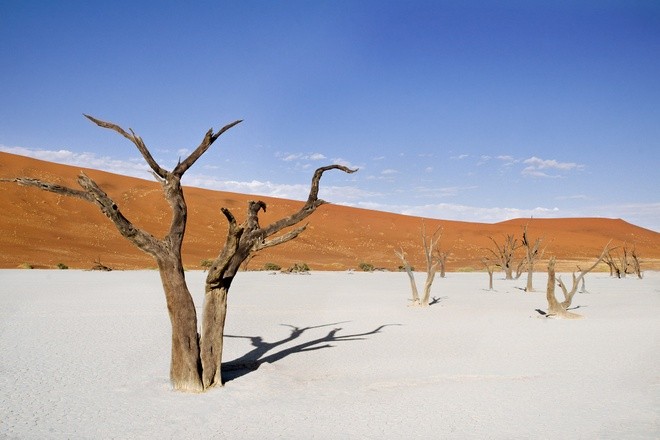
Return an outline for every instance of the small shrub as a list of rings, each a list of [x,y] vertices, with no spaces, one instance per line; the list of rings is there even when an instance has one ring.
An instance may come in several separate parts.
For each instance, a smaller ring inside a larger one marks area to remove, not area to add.
[[[60,263],[57,264],[58,269],[60,269],[65,270],[70,268],[65,264],[60,262]]]
[[[398,265],[398,270],[401,271],[406,271],[406,267],[402,265],[400,265],[399,267]],[[410,266],[410,270],[414,272],[415,270],[416,269],[412,266]]]
[[[363,262],[359,264],[359,268],[363,271],[368,272],[373,272],[375,269],[373,265],[373,264]]]
[[[269,262],[268,262],[264,264],[263,269],[263,270],[268,271],[277,271],[281,270],[281,266],[277,264]]]
[[[200,261],[200,265],[204,270],[208,270],[211,266],[213,262],[212,260],[208,259],[204,259]]]
[[[309,267],[306,263],[296,263],[288,269],[287,272],[294,273],[305,273],[309,272],[310,268]]]
[[[32,269],[35,267],[32,264],[28,263],[23,263],[19,265],[19,268],[24,269]]]

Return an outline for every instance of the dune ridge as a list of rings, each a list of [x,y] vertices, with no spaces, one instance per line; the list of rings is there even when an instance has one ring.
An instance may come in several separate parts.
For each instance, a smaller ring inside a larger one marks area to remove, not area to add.
[[[423,269],[420,233],[422,222],[430,233],[438,227],[443,227],[442,250],[448,251],[447,271],[483,270],[481,260],[492,246],[489,236],[500,242],[507,233],[521,237],[522,227],[527,224],[530,238],[544,237],[545,259],[555,255],[560,270],[572,270],[581,262],[593,261],[611,238],[613,245],[635,245],[644,270],[660,270],[660,233],[636,226],[619,219],[594,218],[518,219],[492,224],[421,218],[330,204],[321,207],[311,216],[307,230],[295,241],[258,253],[248,264],[247,269],[260,269],[269,261],[285,268],[297,262],[304,262],[314,270],[338,270],[357,269],[362,261],[387,270],[397,270],[400,263],[394,253],[394,249],[403,248],[416,268]],[[90,268],[96,260],[115,269],[142,269],[155,267],[155,262],[121,237],[114,227],[95,206],[82,201],[10,183],[0,183],[0,232],[0,268],[15,268],[28,265],[37,268],[55,268],[60,262],[72,268]],[[269,208],[261,217],[262,225],[286,215],[301,207],[303,202],[187,187],[184,191],[189,209],[188,226],[183,252],[185,266],[192,269],[200,268],[201,260],[214,258],[224,243],[227,223],[219,208],[228,207],[240,221],[244,216],[248,200],[261,199]],[[136,225],[157,236],[163,236],[169,225],[169,210],[157,182],[128,177],[91,169],[82,169],[114,199],[126,216]],[[74,187],[81,168],[0,152],[0,178],[31,177]],[[542,260],[535,269],[542,272],[546,267]]]

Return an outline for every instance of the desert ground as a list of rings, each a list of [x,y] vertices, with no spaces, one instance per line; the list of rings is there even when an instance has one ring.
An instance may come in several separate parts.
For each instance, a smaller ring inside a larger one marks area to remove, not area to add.
[[[573,303],[584,320],[556,320],[545,318],[535,310],[545,308],[545,274],[535,274],[534,283],[539,292],[525,293],[523,280],[507,281],[496,273],[492,292],[485,273],[450,273],[433,283],[434,304],[426,309],[408,307],[410,291],[406,274],[394,272],[311,272],[308,276],[261,271],[239,273],[230,292],[223,371],[226,385],[198,395],[173,392],[168,382],[170,329],[165,302],[157,271],[7,270],[0,272],[0,437],[21,439],[66,438],[362,439],[441,438],[472,439],[564,438],[595,439],[650,439],[660,437],[660,343],[660,272],[647,271],[644,278],[615,279],[604,273],[590,273],[585,280],[588,293],[578,293]],[[186,275],[199,311],[202,303],[204,272],[188,271]]]
[[[492,224],[427,219],[329,204],[320,207],[310,218],[307,230],[296,240],[258,253],[248,264],[248,270],[259,269],[269,262],[286,268],[296,263],[305,263],[314,270],[343,271],[367,263],[379,268],[396,271],[401,264],[393,251],[403,248],[411,264],[420,269],[424,267],[420,233],[423,223],[430,235],[436,228],[442,228],[441,250],[448,253],[447,266],[448,271],[484,271],[481,261],[493,244],[489,237],[501,242],[507,234],[513,234],[519,241],[523,226],[527,224],[530,239],[543,238],[544,260],[556,256],[558,269],[572,271],[576,266],[595,260],[609,240],[620,249],[625,245],[636,248],[644,270],[660,270],[660,233],[636,226],[619,219],[590,218],[542,219],[518,219]],[[55,268],[60,264],[79,269],[89,269],[97,261],[115,269],[146,269],[155,267],[153,260],[122,238],[107,218],[90,203],[4,182],[0,186],[0,268],[34,267],[39,268]],[[156,236],[164,235],[169,225],[170,213],[158,182],[126,177],[94,170],[71,167],[0,152],[0,179],[26,176],[77,188],[76,177],[81,170],[98,182],[133,223]],[[215,258],[225,241],[226,221],[220,211],[221,207],[229,208],[241,222],[249,200],[258,197],[187,187],[185,191],[189,213],[188,226],[183,249],[184,264],[190,269],[200,269],[202,260]],[[259,197],[269,207],[261,218],[262,225],[291,214],[303,203],[289,200]],[[535,270],[545,271],[545,262],[540,262]],[[604,265],[596,270],[607,270]]]

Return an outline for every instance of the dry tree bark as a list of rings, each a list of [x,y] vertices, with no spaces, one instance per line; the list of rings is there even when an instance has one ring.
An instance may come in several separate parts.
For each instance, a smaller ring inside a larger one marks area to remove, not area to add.
[[[171,354],[170,379],[174,390],[200,392],[214,386],[222,386],[221,369],[224,325],[227,307],[227,294],[238,269],[251,253],[292,240],[305,230],[306,225],[275,235],[298,224],[326,202],[318,198],[319,184],[323,172],[336,169],[349,173],[357,171],[340,165],[331,165],[317,169],[313,176],[308,200],[300,210],[265,227],[259,226],[258,213],[267,209],[263,201],[249,201],[246,219],[240,225],[228,209],[220,208],[229,224],[225,246],[209,268],[206,280],[205,295],[202,317],[201,334],[198,333],[197,313],[185,279],[181,250],[187,222],[187,208],[181,184],[181,177],[209,148],[224,133],[242,121],[238,120],[226,125],[218,131],[209,130],[198,147],[171,171],[162,168],[155,160],[141,138],[129,129],[130,133],[115,124],[84,115],[93,123],[121,134],[136,146],[160,183],[171,210],[170,228],[164,238],[160,239],[135,226],[123,215],[118,206],[93,180],[82,172],[77,179],[82,191],[30,178],[1,179],[6,182],[12,182],[80,199],[95,204],[114,224],[122,236],[155,259],[158,266],[171,323]]]

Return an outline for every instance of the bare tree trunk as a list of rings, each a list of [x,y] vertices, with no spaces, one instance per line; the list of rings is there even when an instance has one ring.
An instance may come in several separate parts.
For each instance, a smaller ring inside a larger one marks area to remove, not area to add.
[[[638,255],[637,256],[636,248],[634,245],[633,248],[631,252],[631,260],[635,274],[637,275],[639,279],[643,279],[643,275],[641,270],[641,266]]]
[[[492,265],[487,258],[483,258],[481,263],[485,266],[489,276],[489,290],[493,290],[493,267]]]
[[[439,264],[440,272],[440,277],[445,279],[446,275],[446,266],[447,254],[445,253],[441,253],[438,260]]]
[[[431,289],[434,279],[436,272],[437,265],[433,265],[427,274],[427,276],[424,287],[424,294],[421,301],[421,305],[428,306],[430,302],[430,297]]]
[[[194,392],[202,392],[203,388],[200,377],[201,367],[199,363],[199,344],[198,340],[196,310],[185,280],[184,270],[179,261],[159,261],[159,270],[164,291],[171,324],[172,336],[170,375],[170,380],[175,390]]]
[[[528,292],[534,292],[532,280],[533,278],[533,263],[529,263],[531,264],[528,264],[527,277],[527,281],[525,291]]]
[[[202,381],[205,389],[216,386],[222,386],[221,365],[224,336],[224,328],[227,311],[227,299],[228,289],[224,287],[214,288],[207,286],[204,300],[202,324],[202,332],[200,352],[202,371]]]
[[[522,244],[526,251],[525,259],[521,263],[526,263],[527,267],[527,282],[525,290],[527,292],[534,292],[532,281],[535,261],[539,258],[539,255],[544,253],[540,250],[541,238],[537,238],[533,243],[529,240],[527,232],[528,225],[525,225],[523,229],[522,240]]]
[[[395,251],[395,254],[401,259],[403,267],[407,274],[409,278],[411,288],[412,296],[412,301],[411,305],[415,306],[419,306],[421,304],[415,279],[410,265],[405,257],[405,253],[402,248],[400,251]]]
[[[555,269],[555,259],[553,256],[548,263],[548,277],[546,295],[548,306],[548,311],[546,316],[561,319],[579,319],[583,316],[567,311],[567,307],[557,301],[555,294],[555,286],[556,282]]]

